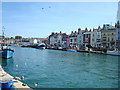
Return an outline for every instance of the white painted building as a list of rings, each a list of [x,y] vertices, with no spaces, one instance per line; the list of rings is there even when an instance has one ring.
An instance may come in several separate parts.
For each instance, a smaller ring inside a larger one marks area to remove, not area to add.
[[[94,47],[101,47],[101,29],[99,28],[97,29],[93,29],[93,31],[91,33],[91,46]]]
[[[69,36],[70,40],[70,48],[74,49],[77,48],[77,32],[75,31],[74,33],[73,30]]]
[[[85,31],[86,30],[81,30],[79,27],[78,31],[77,40],[77,45],[78,49],[82,48],[83,46],[83,35]]]
[[[62,45],[62,33],[58,33],[57,38],[57,43],[58,45]]]
[[[55,33],[52,33],[49,37],[49,44],[51,45],[55,45],[53,44],[57,43],[57,37]]]
[[[116,31],[116,49],[120,51],[120,0],[118,3],[118,7],[117,18]]]
[[[103,24],[103,28],[101,29],[107,30],[115,28],[111,25],[109,24]]]
[[[117,21],[119,21],[120,23],[120,0],[118,3],[118,8],[117,17]]]
[[[37,44],[38,43],[37,39],[30,39],[30,44]]]
[[[67,36],[66,33],[59,32],[61,33],[52,33],[49,37],[49,43],[50,45],[60,47],[64,45],[65,43],[66,45],[66,40]]]

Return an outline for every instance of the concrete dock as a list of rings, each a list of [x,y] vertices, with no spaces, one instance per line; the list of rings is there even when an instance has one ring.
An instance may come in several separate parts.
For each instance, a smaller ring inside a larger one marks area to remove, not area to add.
[[[13,84],[16,90],[23,89],[32,90],[29,86],[25,85],[20,81],[15,79],[14,77],[7,73],[2,69],[1,64],[0,66],[0,83],[1,83],[3,79],[7,79],[8,78],[12,79],[13,82],[14,80],[14,84]]]

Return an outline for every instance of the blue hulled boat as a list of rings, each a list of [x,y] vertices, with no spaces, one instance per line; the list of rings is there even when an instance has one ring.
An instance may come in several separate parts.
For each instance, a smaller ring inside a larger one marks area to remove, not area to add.
[[[73,52],[77,52],[77,51],[73,49],[69,49],[66,51]]]
[[[2,52],[2,58],[6,58],[6,59],[14,57],[13,56],[14,50],[10,49],[3,49]]]
[[[2,30],[2,43],[0,43],[1,47],[0,49],[2,50],[2,58],[6,58],[6,59],[14,57],[13,56],[14,50],[10,48],[8,48],[8,43],[5,43],[4,39],[5,41],[4,37],[5,39],[4,34],[4,29],[5,29],[3,25]]]
[[[7,43],[0,43],[2,46],[1,48],[2,52],[2,58],[6,58],[6,59],[14,57],[13,56],[14,50],[10,48],[8,48]]]

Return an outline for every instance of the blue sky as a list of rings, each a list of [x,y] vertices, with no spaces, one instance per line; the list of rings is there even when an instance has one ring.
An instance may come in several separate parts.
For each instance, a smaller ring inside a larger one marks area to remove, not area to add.
[[[13,37],[17,35],[20,35],[24,37],[34,37],[45,38],[51,34],[51,32],[57,32],[61,31],[66,33],[68,34],[72,32],[70,31],[74,31],[78,29],[79,28],[83,29],[87,27],[90,28],[96,28],[100,25],[101,26],[104,24],[114,24],[116,21],[117,11],[118,7],[118,3],[116,2],[55,2],[57,3],[53,2],[3,2],[2,5],[2,23],[5,28],[5,36],[9,37]]]

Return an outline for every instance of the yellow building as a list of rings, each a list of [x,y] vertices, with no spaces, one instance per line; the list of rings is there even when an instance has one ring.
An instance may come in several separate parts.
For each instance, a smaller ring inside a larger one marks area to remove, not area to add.
[[[102,35],[101,33],[101,39],[102,45],[104,48],[111,49],[115,49],[116,35],[116,29],[114,28],[110,28],[112,29],[102,29],[101,31]]]

